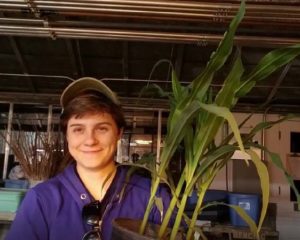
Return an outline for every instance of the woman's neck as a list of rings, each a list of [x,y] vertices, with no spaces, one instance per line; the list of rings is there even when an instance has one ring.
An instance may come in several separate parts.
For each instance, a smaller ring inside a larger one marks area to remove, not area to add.
[[[98,171],[92,170],[94,171],[90,171],[81,169],[77,169],[79,175],[83,183],[87,189],[94,198],[94,199],[99,200],[101,201],[105,195],[115,176],[117,167],[116,167],[115,163],[113,163]]]

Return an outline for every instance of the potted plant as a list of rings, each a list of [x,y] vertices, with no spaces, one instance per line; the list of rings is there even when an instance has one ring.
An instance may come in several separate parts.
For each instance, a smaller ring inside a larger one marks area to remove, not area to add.
[[[152,172],[152,183],[150,199],[142,222],[139,226],[139,232],[142,236],[147,226],[149,213],[153,205],[158,202],[155,195],[159,185],[163,181],[170,186],[173,198],[168,209],[164,211],[164,217],[161,225],[157,230],[156,236],[148,239],[161,239],[166,233],[172,213],[177,208],[175,221],[169,236],[170,239],[175,239],[183,219],[187,222],[188,229],[184,238],[192,240],[195,229],[195,224],[197,217],[204,208],[203,203],[204,195],[218,172],[226,165],[235,151],[240,150],[248,154],[249,158],[246,162],[252,161],[256,167],[260,180],[262,192],[262,206],[258,226],[239,206],[231,206],[248,224],[252,232],[258,237],[267,209],[269,198],[269,177],[267,168],[256,153],[250,147],[260,148],[268,154],[272,162],[284,172],[287,180],[296,193],[299,202],[300,198],[291,178],[285,170],[278,155],[268,151],[265,147],[251,141],[254,135],[258,132],[291,117],[287,116],[276,122],[263,122],[254,127],[249,134],[241,137],[239,129],[247,120],[238,126],[231,111],[241,96],[245,96],[254,86],[257,82],[261,81],[278,69],[291,61],[300,54],[300,44],[275,50],[264,56],[250,73],[245,74],[242,63],[240,53],[236,54],[235,60],[229,73],[223,83],[222,87],[214,98],[210,92],[210,85],[215,73],[222,67],[232,52],[234,36],[239,24],[243,18],[245,11],[245,4],[242,0],[238,13],[232,21],[222,40],[216,50],[211,56],[204,70],[193,80],[189,86],[182,86],[177,78],[174,69],[172,73],[172,92],[167,94],[170,100],[170,111],[167,126],[167,133],[164,140],[164,146],[161,152],[159,165],[157,167],[135,163],[134,165],[146,168]],[[183,141],[185,152],[185,166],[178,183],[175,187],[167,176],[168,165],[175,151]],[[185,216],[184,211],[188,197],[196,187],[198,191],[198,201],[192,216],[190,219]],[[230,125],[232,132],[220,144],[216,145],[214,140],[218,131],[222,128],[225,121]],[[159,87],[155,86],[159,92],[164,92]],[[147,239],[143,235],[141,239]]]

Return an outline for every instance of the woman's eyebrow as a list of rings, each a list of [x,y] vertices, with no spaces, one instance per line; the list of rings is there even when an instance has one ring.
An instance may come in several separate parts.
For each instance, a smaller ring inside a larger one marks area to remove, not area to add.
[[[112,124],[109,122],[98,122],[100,123],[96,123],[95,126],[107,125],[111,126]],[[69,125],[71,126],[70,127],[82,126],[86,126],[85,125],[84,123],[73,123]]]
[[[95,126],[107,125],[111,126],[112,124],[109,122],[101,122],[94,125],[97,125]]]
[[[83,126],[84,124],[77,123],[73,123],[73,124],[68,125],[71,127]]]

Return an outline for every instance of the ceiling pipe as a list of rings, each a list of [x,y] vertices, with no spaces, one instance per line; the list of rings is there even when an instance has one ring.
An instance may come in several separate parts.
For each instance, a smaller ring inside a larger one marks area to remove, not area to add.
[[[240,4],[224,3],[213,3],[189,1],[178,1],[174,2],[168,1],[123,1],[52,1],[32,1],[32,2],[38,11],[54,11],[57,13],[68,15],[88,15],[92,13],[98,13],[114,15],[118,17],[139,18],[144,15],[164,19],[164,18],[178,20],[178,19],[190,21],[198,21],[202,18],[206,18],[210,21],[220,22],[229,21],[235,14]],[[253,19],[251,21],[259,21],[265,24],[268,23],[265,19],[269,19],[273,22],[293,22],[298,19],[300,10],[292,6],[268,4],[267,7],[268,11],[266,11],[266,5],[258,4],[247,4],[247,12],[243,22],[244,23],[248,22],[248,17]],[[30,7],[22,1],[7,1],[3,0],[0,4],[2,11],[15,9],[18,10],[21,8],[26,9],[30,9]]]
[[[222,29],[222,25],[230,21],[235,14],[239,4],[198,2],[192,1],[178,1],[174,2],[157,0],[151,1],[114,0],[68,1],[31,1],[27,4],[22,0],[2,0],[0,6],[5,7],[2,11],[8,11],[26,9],[40,13],[48,10],[51,17],[46,16],[47,19],[32,19],[0,18],[0,22],[4,23],[0,28],[0,35],[21,36],[48,37],[54,39],[58,38],[91,39],[110,39],[115,40],[138,41],[168,42],[175,43],[191,43],[193,44],[204,43],[218,44],[223,37],[223,32],[219,34],[210,34],[206,32],[216,32],[216,29],[209,28],[204,30],[202,24],[202,29],[190,23],[187,27],[181,24],[181,29],[178,28],[178,24],[168,22],[168,28],[160,28],[160,24],[130,23],[125,24],[121,22],[110,24],[116,24],[109,26],[110,23],[104,23],[102,28],[95,25],[95,18],[92,22],[60,21],[54,21],[48,20],[57,16],[55,11],[53,17],[51,15],[53,8],[64,9],[61,11],[70,11],[62,14],[72,15],[74,9],[80,11],[74,14],[81,16],[104,16],[98,13],[84,12],[88,7],[92,11],[111,11],[107,17],[123,17],[130,18],[132,17],[149,21],[152,17],[162,20],[170,20],[173,15],[175,21],[196,21],[200,23],[214,22],[213,26],[218,27],[218,33]],[[255,4],[247,4],[247,12],[242,24],[251,24],[256,26],[256,32],[264,33],[268,26],[275,26],[285,25],[285,33],[290,36],[297,35],[294,30],[300,23],[300,9],[293,6],[287,6],[268,4],[268,11],[265,11],[267,5]],[[257,36],[247,36],[251,29],[242,28],[238,31],[243,32],[243,36],[236,36],[235,40],[237,45],[242,46],[248,45],[258,47],[280,47],[299,43],[299,37],[281,37]],[[201,31],[201,34],[193,33],[184,33],[181,31]],[[63,23],[82,27],[66,27]],[[149,29],[153,28],[161,30],[145,31],[145,26]],[[137,28],[141,24],[140,31],[136,30],[131,30]],[[292,32],[286,32],[289,28]],[[263,28],[258,28],[259,24]],[[269,35],[273,32],[268,31]],[[123,29],[115,29],[118,27]],[[169,32],[162,32],[166,30]]]
[[[220,42],[223,37],[221,34],[208,34],[186,33],[163,32],[153,31],[122,30],[108,29],[97,29],[75,28],[64,28],[46,27],[24,26],[0,25],[0,35],[23,36],[39,36],[55,38],[73,38],[96,39],[109,39],[133,41],[149,41],[181,43],[197,44],[200,43],[208,43],[216,45]],[[236,45],[242,46],[269,47],[277,47],[290,45],[300,43],[300,38],[294,38],[273,37],[255,36],[241,36],[237,35],[234,40]]]
[[[79,6],[88,7],[103,7],[107,6],[112,7],[122,7],[127,6],[131,8],[136,8],[145,9],[149,8],[162,9],[171,9],[188,10],[195,11],[199,9],[212,9],[229,8],[234,10],[238,9],[240,4],[240,0],[236,2],[218,2],[210,3],[206,1],[168,1],[156,0],[152,1],[146,0],[141,1],[129,0],[108,0],[84,1],[82,0],[62,1],[30,0],[36,7],[55,6],[59,6],[71,9],[73,7],[81,7]],[[279,1],[275,2],[266,1],[262,5],[263,1],[259,2],[257,0],[251,2],[248,0],[246,5],[248,10],[266,9],[266,3],[268,6],[268,10],[279,10],[282,6],[293,11],[293,6],[287,6],[287,2],[292,5],[295,1],[290,1],[286,0],[282,1],[280,6]],[[22,0],[1,0],[2,3],[12,7],[17,6],[29,6]]]
[[[270,103],[273,99],[276,93],[280,87],[282,82],[286,76],[293,62],[291,62],[286,65],[285,66],[279,77],[275,83],[274,86],[271,91],[267,97],[266,101],[262,104],[262,107],[265,107],[270,104]]]
[[[192,33],[199,32],[223,32],[227,29],[225,27],[212,25],[209,26],[201,24],[186,24],[182,23],[161,25],[156,23],[138,22],[125,22],[103,21],[98,21],[94,19],[92,21],[88,21],[83,19],[74,21],[75,20],[59,20],[51,21],[48,19],[39,19],[17,18],[8,18],[0,17],[0,23],[7,25],[18,26],[28,26],[28,28],[32,26],[41,27],[45,27],[49,26],[54,27],[61,27],[78,28],[78,27],[90,29],[104,28],[115,29],[139,29],[144,31],[147,30],[173,31],[188,32]],[[266,29],[256,28],[255,31],[251,29],[242,28],[238,30],[241,32],[247,33],[247,32],[259,34],[260,33],[265,33]],[[276,29],[268,29],[268,33],[278,34],[277,33]],[[295,24],[300,23],[300,18],[293,22]]]
[[[139,83],[137,82],[146,83],[167,83],[171,84],[171,81],[167,80],[150,79],[146,79],[118,78],[101,78],[102,81],[106,81],[108,82],[112,81],[127,82],[134,82]],[[0,73],[0,76],[17,77],[29,77],[34,78],[32,77],[51,78],[56,78],[63,79],[71,81],[75,81],[76,79],[67,76],[57,75],[52,75],[32,74],[20,74],[4,73]],[[284,86],[280,85],[276,88],[279,89],[300,89],[300,87],[298,86]],[[274,85],[256,85],[255,88],[270,88],[270,89],[274,88]],[[214,87],[221,87],[224,85],[222,84],[218,84],[212,83],[211,86]],[[186,81],[180,81],[181,84],[187,85],[191,83],[192,82]],[[5,93],[1,92],[4,94],[8,94],[10,93]]]

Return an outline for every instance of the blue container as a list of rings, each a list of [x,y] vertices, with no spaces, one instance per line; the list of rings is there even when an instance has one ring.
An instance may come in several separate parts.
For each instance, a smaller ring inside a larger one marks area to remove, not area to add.
[[[227,202],[227,196],[228,192],[223,190],[218,190],[210,189],[208,190],[207,190],[204,196],[203,203],[205,204],[207,203],[216,201],[217,202]],[[191,195],[187,200],[186,209],[193,210],[194,210],[195,207],[197,203],[198,199],[197,191],[194,190]]]
[[[256,223],[257,224],[259,219],[260,207],[260,199],[261,199],[260,195],[256,194],[245,194],[233,193],[229,193],[228,196],[228,200],[229,204],[239,206],[245,210],[245,211]],[[248,226],[248,225],[238,214],[233,208],[230,208],[230,220],[232,225],[235,226]]]
[[[15,180],[5,179],[4,182],[4,187],[6,188],[23,189],[28,189],[29,186],[29,182],[26,180]]]

